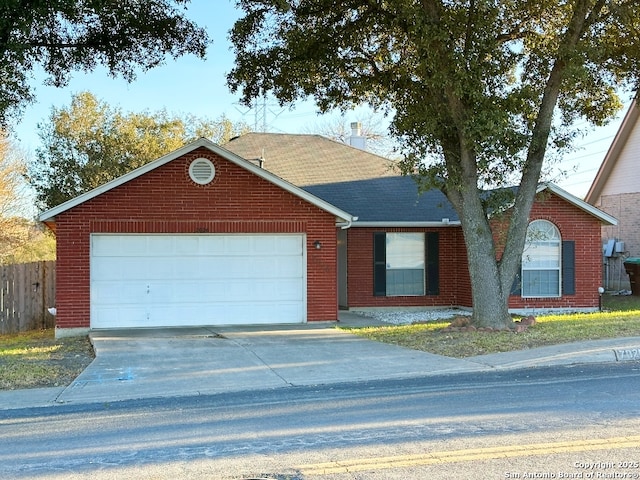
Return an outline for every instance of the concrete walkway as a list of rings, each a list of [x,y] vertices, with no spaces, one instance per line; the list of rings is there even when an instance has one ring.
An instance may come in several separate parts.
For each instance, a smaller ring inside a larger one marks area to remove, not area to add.
[[[7,409],[65,404],[100,403],[132,399],[195,395],[360,381],[484,371],[500,369],[596,362],[640,361],[640,337],[585,342],[460,359],[456,359],[367,340],[335,328],[333,323],[279,326],[97,331],[91,334],[97,358],[67,387],[0,392],[0,409]],[[342,314],[341,325],[370,325],[371,320],[351,314]]]

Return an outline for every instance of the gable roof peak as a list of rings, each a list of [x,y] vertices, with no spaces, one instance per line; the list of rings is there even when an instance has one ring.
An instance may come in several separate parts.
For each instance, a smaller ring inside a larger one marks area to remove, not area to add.
[[[624,147],[632,133],[640,117],[640,106],[638,102],[640,99],[640,90],[633,99],[617,132],[612,143],[609,148],[587,193],[585,197],[585,201],[593,205],[597,203],[614,168]]]
[[[142,166],[104,184],[67,201],[40,214],[38,218],[41,222],[50,223],[55,223],[55,216],[145,174],[199,148],[205,148],[223,158],[247,170],[306,201],[350,224],[355,218],[347,212],[342,210],[298,187],[259,167],[230,151],[218,145],[203,136],[180,148]]]

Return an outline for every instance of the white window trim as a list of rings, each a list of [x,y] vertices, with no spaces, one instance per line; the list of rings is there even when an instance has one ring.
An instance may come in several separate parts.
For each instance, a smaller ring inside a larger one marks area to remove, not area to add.
[[[537,219],[530,222],[527,231],[528,232],[529,227],[536,222],[545,223],[552,227],[557,236],[558,248],[558,267],[552,267],[525,268],[525,263],[524,259],[527,255],[527,249],[529,242],[525,241],[525,246],[522,257],[520,276],[521,280],[521,298],[562,298],[562,240],[560,232],[556,225],[547,220],[541,219]],[[525,292],[524,271],[558,271],[558,294],[550,295],[527,295]]]

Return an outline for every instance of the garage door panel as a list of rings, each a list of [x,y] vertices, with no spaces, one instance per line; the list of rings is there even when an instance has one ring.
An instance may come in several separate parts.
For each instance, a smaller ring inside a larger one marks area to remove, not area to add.
[[[98,305],[129,304],[133,304],[137,303],[146,290],[146,285],[142,283],[131,283],[123,284],[119,281],[103,282],[99,287],[94,286],[91,293],[92,299]]]
[[[275,253],[283,255],[292,255],[297,256],[303,254],[303,244],[302,237],[297,237],[291,236],[287,237],[283,236],[276,239],[276,249]]]
[[[295,280],[284,280],[277,283],[266,281],[248,283],[237,281],[226,282],[217,286],[220,291],[224,291],[224,297],[240,303],[245,303],[279,301],[284,300],[302,302],[302,297],[299,286],[299,282]],[[212,289],[217,287],[215,285],[211,285]]]
[[[91,265],[91,275],[104,281],[113,280],[117,280],[122,278],[122,269],[116,263],[105,257],[93,257]]]
[[[275,304],[271,303],[265,306],[260,315],[256,316],[253,323],[260,324],[267,324],[272,323],[269,319],[276,315],[282,315],[288,317],[295,317],[303,314],[298,303],[294,304],[287,302],[282,302]]]
[[[207,276],[214,274],[220,271],[224,268],[223,261],[224,259],[219,257],[208,255],[196,259],[197,265],[198,270],[200,275]]]
[[[225,301],[229,296],[229,283],[220,281],[217,282],[207,281],[206,282],[182,283],[168,282],[154,283],[150,284],[149,302],[154,305],[158,304],[173,303],[186,303],[213,304]]]
[[[244,278],[246,279],[267,274],[268,272],[260,268],[260,264],[262,263],[262,259],[256,259],[254,260],[245,256],[237,256],[229,258],[220,258],[219,274],[225,278],[231,279]]]
[[[173,249],[172,253],[178,256],[184,255],[185,256],[196,256],[200,254],[199,249],[199,244],[198,237],[192,236],[184,236],[178,241],[173,241]]]
[[[192,325],[279,323],[305,322],[306,317],[306,273],[303,235],[94,235],[92,241],[91,284],[91,324],[94,328],[140,327]]]
[[[225,251],[225,246],[227,242],[228,237],[222,236],[202,236],[200,243],[200,254],[205,255],[213,255],[218,254]]]
[[[155,261],[160,265],[167,265],[167,272],[160,278],[169,278],[187,280],[198,278],[206,278],[207,270],[202,267],[202,261],[198,259],[198,257],[193,256],[189,257],[180,257],[168,259],[163,259],[159,258]]]
[[[140,259],[133,257],[99,257],[93,259],[92,266],[91,265],[93,278],[99,278],[103,280],[120,280],[125,276],[129,279],[139,279],[144,280],[148,278],[158,278],[158,275],[154,273],[154,265],[146,261],[146,259]]]
[[[142,259],[134,257],[105,257],[94,258],[92,262],[92,277],[104,280],[120,280],[125,277],[132,280],[137,279],[159,278],[159,274],[156,271],[155,265],[147,259]]]
[[[226,238],[225,247],[224,251],[229,255],[246,255],[252,252],[252,247],[253,241],[247,236],[240,236],[236,239],[231,239],[228,237]]]
[[[122,244],[122,237],[118,236],[101,236],[99,242],[94,235],[92,243],[92,257],[99,257],[106,256],[111,257],[116,255],[121,256],[131,256],[136,255],[136,251],[135,244],[132,243],[131,248],[126,251],[123,251]]]
[[[296,278],[300,278],[304,274],[303,269],[303,265],[300,263],[296,263],[279,260],[276,267],[275,272],[276,276],[281,277]]]
[[[258,254],[269,255],[274,255],[277,251],[277,241],[275,237],[257,237],[254,241],[252,248],[252,253]]]
[[[175,238],[171,236],[154,235],[152,236],[146,236],[146,250],[140,255],[149,256],[165,256],[169,252],[174,252],[175,248]]]
[[[144,256],[148,250],[146,237],[132,237],[124,241],[122,237],[114,236],[110,236],[108,241],[102,247],[105,256],[116,256],[137,257]]]

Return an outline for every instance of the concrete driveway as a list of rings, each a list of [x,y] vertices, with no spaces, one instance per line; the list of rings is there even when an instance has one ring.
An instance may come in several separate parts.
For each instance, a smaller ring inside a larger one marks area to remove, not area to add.
[[[58,402],[68,403],[105,402],[129,399],[220,393],[246,390],[315,385],[344,382],[408,377],[429,374],[484,370],[486,365],[440,356],[367,340],[337,329],[333,324],[266,327],[210,328],[98,331],[91,334],[97,358],[78,378],[57,397]]]

